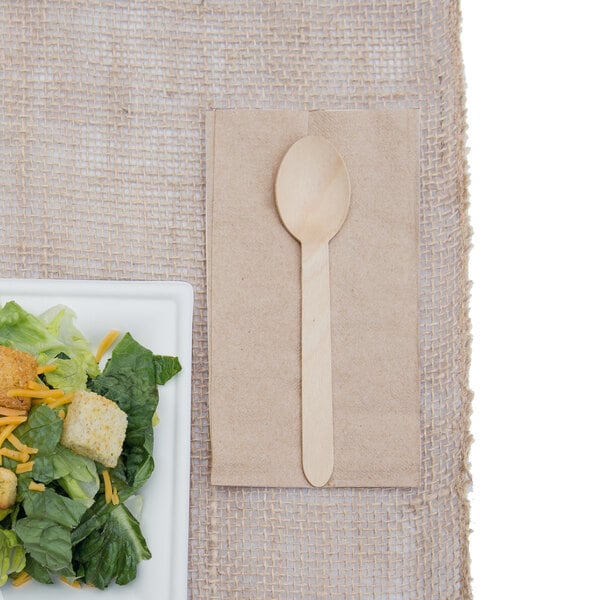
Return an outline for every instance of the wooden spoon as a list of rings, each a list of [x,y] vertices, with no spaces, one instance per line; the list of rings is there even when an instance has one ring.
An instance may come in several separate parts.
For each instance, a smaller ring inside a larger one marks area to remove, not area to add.
[[[333,433],[329,264],[329,242],[341,228],[347,216],[350,200],[350,183],[345,164],[335,148],[325,138],[318,136],[305,136],[295,143],[284,156],[277,175],[275,190],[277,208],[285,228],[301,243],[302,329],[302,458],[304,474],[312,486],[320,487],[327,483],[333,471]]]

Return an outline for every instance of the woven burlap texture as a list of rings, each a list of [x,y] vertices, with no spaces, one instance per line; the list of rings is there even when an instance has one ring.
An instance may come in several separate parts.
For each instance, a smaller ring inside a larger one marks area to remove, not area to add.
[[[189,598],[242,599],[342,598],[449,599],[470,597],[467,502],[470,395],[468,387],[469,345],[467,257],[470,240],[466,198],[464,85],[460,42],[460,8],[457,0],[328,0],[264,2],[260,0],[26,2],[14,0],[0,6],[0,249],[2,277],[133,279],[184,279],[194,284],[195,297],[189,584]],[[210,450],[207,407],[207,349],[205,255],[205,142],[203,113],[210,108],[323,109],[414,107],[420,109],[420,319],[422,479],[419,489],[281,489],[217,488],[209,486]]]

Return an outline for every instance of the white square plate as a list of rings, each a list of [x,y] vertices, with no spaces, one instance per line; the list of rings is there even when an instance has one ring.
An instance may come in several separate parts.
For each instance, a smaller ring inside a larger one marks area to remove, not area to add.
[[[129,332],[141,344],[156,354],[178,356],[183,370],[164,386],[159,386],[158,424],[155,429],[155,471],[140,492],[144,500],[141,527],[152,555],[151,559],[140,563],[136,580],[125,586],[113,584],[103,591],[83,586],[78,590],[64,584],[44,585],[32,581],[18,588],[11,587],[10,580],[0,591],[0,598],[26,600],[55,600],[67,598],[115,600],[187,600],[187,590],[191,385],[191,351],[193,300],[192,286],[183,282],[134,282],[0,279],[0,304],[14,300],[31,313],[38,314],[57,304],[65,304],[77,313],[76,325],[95,348],[110,329],[119,329],[122,334]]]

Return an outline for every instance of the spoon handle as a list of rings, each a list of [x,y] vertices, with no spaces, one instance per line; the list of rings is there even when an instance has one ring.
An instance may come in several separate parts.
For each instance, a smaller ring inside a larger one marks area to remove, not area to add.
[[[329,251],[328,242],[312,244],[303,243],[301,247],[302,257],[302,455],[304,475],[315,488],[325,485],[332,475],[333,467],[333,428],[331,356],[330,295],[329,262]]]

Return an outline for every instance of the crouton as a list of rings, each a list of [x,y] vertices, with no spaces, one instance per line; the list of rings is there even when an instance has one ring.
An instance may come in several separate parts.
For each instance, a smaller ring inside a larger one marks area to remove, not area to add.
[[[82,391],[76,391],[68,409],[64,422],[61,440],[62,445],[81,455],[92,459],[110,468],[114,468],[121,453],[127,426],[127,414],[119,408],[115,402],[92,392]]]
[[[0,467],[0,509],[5,509],[10,508],[15,504],[17,492],[17,477],[14,472],[4,467]]]
[[[11,397],[7,395],[8,391],[14,389],[21,389],[25,387],[28,381],[36,381],[38,364],[36,359],[33,355],[5,346],[0,346],[0,406],[8,408],[14,408],[28,411],[31,406],[31,399],[23,397]]]

